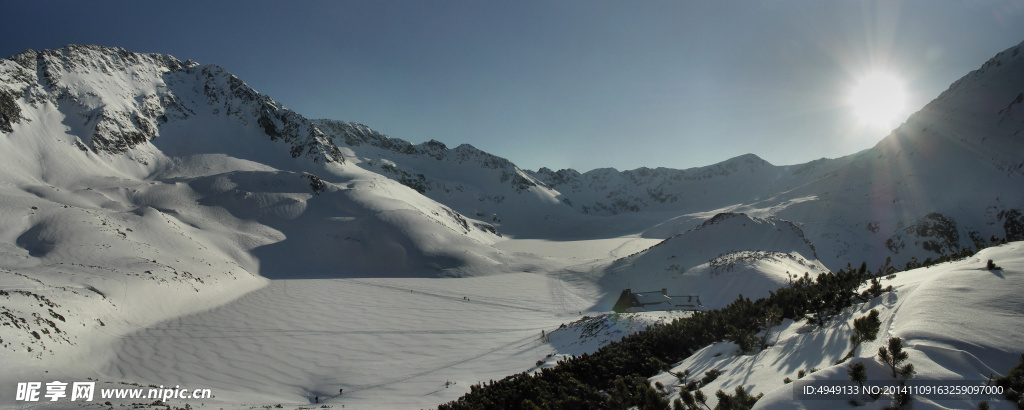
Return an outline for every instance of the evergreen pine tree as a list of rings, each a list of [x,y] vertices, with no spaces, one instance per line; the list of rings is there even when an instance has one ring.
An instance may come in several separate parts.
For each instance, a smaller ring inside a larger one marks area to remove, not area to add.
[[[893,377],[899,377],[908,378],[912,377],[915,371],[912,364],[909,363],[900,367],[901,364],[909,358],[909,353],[902,351],[902,340],[898,337],[891,337],[888,342],[888,348],[884,347],[880,347],[878,356],[882,362],[888,365],[891,369]]]
[[[760,349],[763,350],[768,347],[768,342],[771,332],[772,327],[779,325],[781,322],[783,312],[781,308],[775,304],[764,310],[763,322],[764,328],[765,326],[764,334],[760,339]]]
[[[696,402],[694,396],[691,392],[684,389],[681,389],[680,393],[680,397],[685,405],[689,408],[696,408]]]
[[[874,341],[880,328],[879,312],[873,308],[868,315],[854,320],[854,333],[851,337],[851,341],[855,346],[859,346],[863,341]]]
[[[706,409],[710,410],[710,408],[707,404],[707,398],[705,394],[700,390],[698,390],[694,392],[694,397],[695,401],[699,403],[705,407]]]
[[[850,380],[856,382],[859,386],[863,387],[867,379],[866,366],[862,363],[857,363],[849,366],[848,373]]]
[[[757,401],[763,396],[763,393],[756,396],[751,396],[742,385],[735,387],[735,395],[730,395],[721,390],[716,391],[716,395],[719,400],[716,410],[743,410],[752,408]]]

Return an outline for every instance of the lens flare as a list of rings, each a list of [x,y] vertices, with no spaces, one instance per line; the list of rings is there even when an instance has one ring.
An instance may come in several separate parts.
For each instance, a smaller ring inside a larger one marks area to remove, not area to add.
[[[905,115],[906,95],[902,81],[893,75],[885,73],[871,73],[861,78],[853,87],[850,93],[848,101],[856,116],[863,122],[867,124],[882,127],[894,126]]]

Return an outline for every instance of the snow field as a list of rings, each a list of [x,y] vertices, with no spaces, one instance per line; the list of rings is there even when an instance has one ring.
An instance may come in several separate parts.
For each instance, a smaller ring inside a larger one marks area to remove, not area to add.
[[[199,386],[213,389],[216,399],[207,404],[230,408],[277,403],[295,406],[312,403],[318,395],[323,403],[359,408],[426,408],[455,399],[468,391],[470,385],[532,369],[534,362],[556,351],[539,337],[542,330],[549,332],[577,318],[590,305],[578,302],[567,306],[548,292],[549,280],[545,275],[524,273],[470,278],[430,279],[334,279],[278,280],[225,306],[161,323],[124,337],[112,349],[116,356],[101,370],[102,380],[150,384]],[[346,389],[343,396],[336,397],[340,388]]]
[[[900,337],[917,374],[909,380],[970,380],[983,382],[992,374],[1004,374],[1015,365],[1024,349],[1019,333],[1024,327],[1024,308],[1019,299],[1019,289],[1024,288],[1024,242],[1017,242],[983,250],[972,258],[899,273],[892,279],[882,281],[883,286],[893,285],[895,291],[850,308],[820,328],[805,321],[786,321],[772,330],[772,346],[762,351],[740,356],[734,343],[723,342],[705,348],[672,367],[671,372],[691,371],[690,380],[699,379],[709,370],[718,369],[723,375],[701,389],[710,399],[708,404],[713,407],[717,401],[713,393],[720,389],[732,394],[736,386],[743,385],[750,394],[765,393],[755,408],[776,409],[829,409],[851,406],[845,401],[794,401],[793,386],[782,382],[787,377],[797,381],[799,371],[817,368],[818,372],[806,374],[804,380],[849,381],[846,371],[850,363],[863,362],[868,366],[869,380],[891,380],[888,370],[877,358],[878,349],[891,337]],[[882,325],[875,341],[863,343],[856,351],[852,361],[835,365],[852,347],[849,341],[853,320],[867,315],[872,308],[879,311]],[[978,400],[959,401],[915,399],[915,408],[976,408]],[[675,376],[664,372],[651,378],[651,383],[660,382],[670,391],[669,400],[679,397],[679,382]],[[885,396],[875,402],[865,397],[866,408],[880,408],[890,405]],[[988,259],[993,259],[1003,270],[989,271],[984,267]],[[1014,408],[1007,402],[990,402],[994,408]]]

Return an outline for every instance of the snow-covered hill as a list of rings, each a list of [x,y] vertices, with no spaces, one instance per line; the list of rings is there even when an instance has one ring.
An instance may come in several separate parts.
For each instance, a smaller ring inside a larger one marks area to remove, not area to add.
[[[607,295],[602,301],[609,310],[621,290],[626,288],[640,292],[666,289],[669,295],[688,295],[699,296],[704,308],[720,308],[732,302],[740,295],[754,299],[767,296],[769,291],[784,286],[792,279],[791,275],[802,275],[806,272],[816,275],[828,269],[817,260],[814,247],[804,236],[800,228],[788,221],[772,218],[761,219],[742,214],[722,213],[686,232],[673,236],[646,250],[618,260],[610,266],[601,283],[607,290]]]
[[[722,375],[702,388],[712,407],[718,402],[713,393],[719,389],[732,393],[736,386],[742,386],[752,394],[765,393],[754,408],[779,409],[814,409],[857,408],[846,400],[794,400],[794,385],[784,381],[849,383],[847,371],[851,364],[864,363],[868,370],[868,380],[898,383],[883,363],[877,359],[878,350],[891,337],[900,337],[917,374],[907,384],[945,381],[951,385],[984,385],[992,374],[1004,374],[1018,362],[1023,348],[1018,329],[1024,328],[1024,310],[1018,292],[1024,279],[1024,241],[986,249],[967,259],[899,273],[882,283],[886,286],[893,285],[894,291],[848,309],[822,326],[787,320],[774,331],[768,349],[746,354],[739,353],[735,344],[724,342],[708,346],[672,367],[672,374],[690,370],[693,380],[701,378],[707,371],[718,370]],[[879,311],[881,327],[876,339],[857,348],[851,360],[837,364],[853,347],[849,340],[853,320],[867,315],[871,309]],[[982,396],[937,399],[915,394],[913,408],[977,408]],[[883,395],[876,399],[863,394],[856,399],[868,408],[883,408],[891,404],[893,395]],[[669,387],[670,397],[678,397],[678,378],[665,372],[651,379]],[[994,408],[1015,408],[998,395],[988,399]],[[991,258],[1001,269],[987,271],[985,262]]]

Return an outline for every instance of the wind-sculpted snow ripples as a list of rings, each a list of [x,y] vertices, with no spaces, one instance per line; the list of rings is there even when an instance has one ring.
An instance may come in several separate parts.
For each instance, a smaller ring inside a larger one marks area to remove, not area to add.
[[[344,402],[378,405],[389,390],[402,389],[401,400],[422,400],[402,405],[429,406],[457,397],[461,389],[448,389],[442,384],[447,381],[469,384],[527,370],[551,349],[539,337],[542,330],[550,331],[573,318],[565,313],[565,301],[551,300],[544,275],[522,273],[457,279],[369,279],[279,280],[232,303],[213,310],[160,323],[123,338],[115,349],[115,357],[105,368],[106,378],[149,384],[183,383],[208,386],[228,394],[270,395],[284,401],[301,402],[314,395],[324,398],[344,387]],[[567,306],[580,310],[587,306]]]

